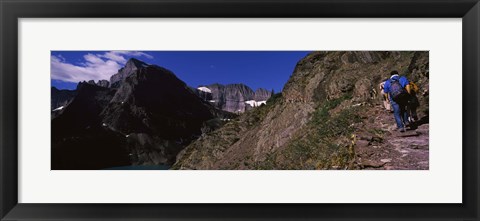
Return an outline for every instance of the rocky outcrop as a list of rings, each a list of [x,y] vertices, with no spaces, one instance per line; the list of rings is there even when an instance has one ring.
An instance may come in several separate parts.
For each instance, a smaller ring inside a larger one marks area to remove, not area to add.
[[[139,60],[132,58],[127,61],[127,62],[124,67],[119,70],[117,74],[112,75],[110,79],[110,86],[114,88],[116,88],[120,86],[122,81],[132,74],[137,70],[143,67],[147,67],[149,65],[144,62]]]
[[[104,87],[108,88],[110,86],[110,82],[106,80],[99,80],[96,84],[97,86]]]
[[[272,96],[272,92],[262,88],[260,88],[256,90],[254,96],[254,100],[257,101],[266,101]]]
[[[391,134],[390,127],[368,127],[379,119],[374,110],[382,104],[377,85],[389,76],[390,71],[396,70],[418,84],[424,91],[419,98],[421,104],[419,114],[428,118],[428,52],[377,52],[362,51],[360,52],[313,52],[298,62],[294,71],[281,94],[277,94],[268,100],[265,105],[247,112],[221,128],[206,135],[192,143],[177,156],[176,169],[359,169],[366,168],[355,158],[356,136],[366,131],[384,136]],[[413,162],[400,168],[396,166],[392,169],[423,169],[425,157],[412,158],[423,162]],[[384,118],[380,124],[394,125],[393,115],[388,112],[389,120]],[[380,162],[386,165],[395,165],[396,156],[389,162]],[[383,148],[396,148],[387,143]],[[415,145],[406,141],[406,145]]]
[[[225,85],[217,84],[210,84],[212,85],[200,86],[197,88],[195,93],[200,97],[206,101],[210,102],[214,106],[219,109],[233,113],[242,113],[255,107],[259,106],[263,103],[265,103],[271,95],[271,92],[261,88],[254,92],[251,88],[243,84],[229,84]]]
[[[253,100],[254,94],[253,90],[247,86],[243,84],[229,84],[224,87],[223,96],[223,100],[220,100],[223,104],[221,109],[230,112],[236,113],[240,113],[244,112],[247,108],[248,103],[247,105],[246,101],[251,100]]]
[[[84,81],[79,83],[79,84],[82,83],[86,83],[92,85],[108,88],[110,84],[109,81],[105,80],[100,80],[96,82],[94,80],[90,80],[88,81]]]

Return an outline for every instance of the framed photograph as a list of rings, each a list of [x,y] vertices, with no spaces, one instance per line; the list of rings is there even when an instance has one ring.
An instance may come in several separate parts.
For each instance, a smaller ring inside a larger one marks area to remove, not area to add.
[[[74,220],[100,219],[157,220],[234,219],[269,220],[273,219],[346,220],[384,219],[397,220],[430,220],[434,219],[479,220],[479,202],[478,99],[480,6],[477,0],[389,1],[244,1],[115,1],[61,0],[16,1],[2,0],[1,4],[0,145],[1,155],[0,220]]]

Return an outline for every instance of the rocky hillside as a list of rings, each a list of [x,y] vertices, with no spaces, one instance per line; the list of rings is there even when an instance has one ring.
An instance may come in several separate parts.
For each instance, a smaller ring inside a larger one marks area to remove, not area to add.
[[[260,88],[254,91],[249,87],[243,84],[230,84],[224,85],[216,83],[209,85],[201,86],[194,90],[196,94],[206,101],[210,102],[213,106],[219,109],[232,113],[242,113],[253,108],[265,103],[271,96],[271,92],[265,89]]]
[[[271,97],[265,105],[248,112],[231,121],[218,130],[211,131],[192,143],[177,156],[177,161],[173,168],[178,169],[428,169],[428,111],[429,61],[428,52],[362,52],[314,52],[299,61],[292,75],[281,93]],[[396,133],[393,115],[381,107],[382,104],[378,84],[389,77],[391,70],[397,70],[420,87],[419,99],[421,104],[418,114],[421,119],[417,129],[401,134]]]

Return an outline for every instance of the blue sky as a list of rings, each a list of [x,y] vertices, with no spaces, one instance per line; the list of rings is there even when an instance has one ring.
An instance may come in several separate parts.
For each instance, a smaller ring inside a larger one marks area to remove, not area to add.
[[[74,89],[79,81],[98,80],[105,79],[109,80],[110,76],[116,73],[118,69],[122,67],[128,59],[133,57],[150,64],[155,64],[166,68],[172,71],[182,80],[193,87],[215,83],[225,84],[236,83],[243,83],[255,90],[259,88],[274,89],[277,93],[281,90],[291,75],[297,62],[310,52],[304,51],[51,51],[51,85],[61,89]]]

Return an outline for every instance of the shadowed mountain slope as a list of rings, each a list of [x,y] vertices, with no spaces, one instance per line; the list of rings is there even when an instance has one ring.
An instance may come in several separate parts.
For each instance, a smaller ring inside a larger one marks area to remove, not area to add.
[[[113,167],[133,165],[173,165],[177,153],[193,140],[202,135],[202,127],[208,127],[208,121],[217,118],[234,117],[229,114],[215,108],[201,99],[170,71],[164,68],[154,65],[147,65],[143,63],[139,66],[137,60],[130,60],[125,67],[118,72],[124,79],[115,81],[112,85],[117,86],[109,88],[89,83],[80,83],[77,90],[77,94],[61,115],[52,120],[52,169],[99,169]]]

